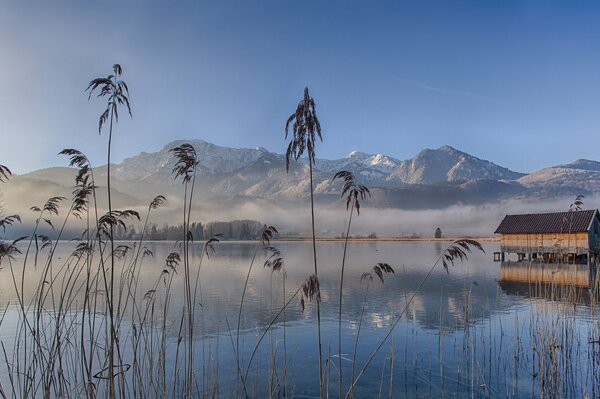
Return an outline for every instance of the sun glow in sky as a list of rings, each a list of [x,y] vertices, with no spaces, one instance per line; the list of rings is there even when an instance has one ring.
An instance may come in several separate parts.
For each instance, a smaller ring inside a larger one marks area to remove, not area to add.
[[[522,173],[580,158],[599,160],[600,136],[600,3],[589,1],[331,1],[221,1],[161,2],[137,1],[94,2],[54,1],[3,2],[0,17],[0,161],[18,173],[67,163],[55,154],[68,147],[84,150],[96,165],[105,163],[106,135],[98,135],[97,124],[105,103],[98,99],[88,100],[84,90],[91,79],[109,74],[113,63],[120,63],[131,92],[133,120],[123,114],[115,131],[114,158],[116,162],[143,151],[156,151],[171,140],[200,138],[216,144],[237,147],[264,147],[273,152],[284,152],[283,126],[308,84],[324,129],[324,142],[317,149],[317,157],[339,158],[354,150],[385,154],[404,160],[426,147],[436,148],[446,144]]]

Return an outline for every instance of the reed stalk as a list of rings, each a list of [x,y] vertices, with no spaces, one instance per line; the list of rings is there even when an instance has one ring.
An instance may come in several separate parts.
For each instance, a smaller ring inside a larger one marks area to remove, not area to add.
[[[342,320],[343,298],[343,289],[344,275],[348,242],[350,234],[350,229],[355,209],[358,216],[360,213],[360,204],[359,200],[365,199],[367,195],[370,196],[370,191],[366,186],[357,184],[353,173],[349,171],[339,171],[334,176],[332,180],[341,179],[344,183],[341,189],[341,196],[346,195],[346,210],[350,207],[347,227],[345,236],[340,276],[339,298],[338,317],[338,366],[339,378],[338,383],[339,385],[338,396],[341,397],[343,390],[342,344]]]
[[[314,197],[313,166],[315,159],[316,135],[322,142],[321,130],[321,126],[316,114],[316,107],[314,99],[310,96],[308,87],[305,87],[303,99],[299,102],[295,112],[288,117],[285,126],[285,137],[287,140],[290,124],[292,127],[292,138],[288,146],[286,153],[286,171],[289,171],[290,159],[298,160],[303,154],[306,149],[308,155],[310,190],[311,218],[312,242],[314,273],[314,278],[317,282],[316,287],[319,288],[318,279],[318,268],[316,244]],[[320,398],[323,398],[324,394],[323,366],[322,351],[320,295],[317,295],[317,326]]]
[[[386,334],[369,357],[365,364],[359,372],[356,378],[352,382],[350,388],[344,397],[347,398],[378,352],[390,336],[419,291],[428,279],[437,265],[441,262],[447,271],[449,263],[453,264],[456,259],[462,261],[467,259],[467,253],[471,252],[471,246],[483,252],[482,246],[476,241],[468,239],[462,239],[456,241],[449,245],[432,265],[428,272],[414,291],[412,295],[403,308],[399,315],[396,316],[392,325]]]

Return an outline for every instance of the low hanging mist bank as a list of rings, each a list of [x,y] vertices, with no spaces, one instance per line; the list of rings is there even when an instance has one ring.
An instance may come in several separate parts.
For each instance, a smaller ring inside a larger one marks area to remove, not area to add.
[[[352,220],[351,235],[367,236],[373,232],[379,237],[406,237],[414,234],[425,237],[433,237],[437,226],[441,229],[444,236],[467,236],[490,237],[506,214],[528,213],[562,211],[568,210],[572,196],[551,201],[537,202],[518,200],[510,200],[477,206],[454,205],[443,209],[413,210],[370,208],[367,199],[361,208],[360,215]],[[298,207],[292,209],[280,206],[270,206],[265,208],[255,203],[246,203],[234,209],[229,210],[228,214],[233,218],[245,217],[260,220],[278,227],[283,234],[292,233],[302,236],[310,236],[310,222],[308,208]],[[316,208],[317,235],[331,237],[340,236],[344,233],[347,222],[347,215],[344,204],[338,203]],[[584,209],[600,207],[600,197],[585,198]]]
[[[548,212],[568,210],[572,196],[553,200],[537,201],[517,199],[479,205],[455,205],[441,209],[415,210],[369,207],[369,201],[365,200],[359,216],[354,218],[350,236],[403,237],[433,237],[438,226],[446,237],[470,236],[477,237],[492,237],[497,226],[506,214]],[[225,239],[254,239],[258,225],[274,225],[280,232],[282,237],[306,237],[310,235],[309,205],[302,205],[286,203],[278,204],[265,200],[242,200],[238,198],[219,201],[196,201],[192,209],[192,222],[204,226],[203,234],[195,234],[197,241],[219,233],[223,234]],[[347,213],[343,201],[316,206],[316,219],[317,235],[321,237],[339,237],[344,234],[347,223]],[[180,224],[180,210],[177,199],[173,198],[167,205],[152,214],[145,238],[152,239],[152,230],[156,239],[178,239],[173,234]],[[37,214],[27,209],[5,209],[4,214],[20,214],[22,223],[13,227],[3,238],[12,239],[32,233]],[[69,240],[79,237],[86,228],[85,217],[81,221],[70,214],[62,237]],[[70,205],[69,200],[64,200],[60,207],[60,214],[49,218],[56,230],[60,229]],[[600,207],[600,196],[584,197],[584,209],[594,209]],[[54,238],[57,233],[42,221],[38,233]],[[137,234],[141,233],[142,223],[132,219],[128,226],[129,232],[132,226]],[[143,216],[147,211],[147,206],[131,207]],[[169,236],[157,235],[155,230],[166,230],[170,231]],[[244,223],[249,227],[249,232],[243,231]],[[127,234],[121,234],[121,238],[128,238]],[[98,209],[100,214],[106,210]]]

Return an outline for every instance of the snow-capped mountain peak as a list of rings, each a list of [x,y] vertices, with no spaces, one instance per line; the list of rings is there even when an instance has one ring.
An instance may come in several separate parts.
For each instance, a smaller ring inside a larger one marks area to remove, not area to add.
[[[433,184],[442,182],[480,179],[491,180],[514,180],[524,175],[502,167],[491,162],[477,158],[445,144],[437,149],[424,149],[413,158],[402,162],[393,173],[395,178],[405,183],[412,184]]]
[[[142,179],[160,172],[166,172],[170,173],[175,163],[171,150],[185,143],[191,144],[196,150],[199,163],[198,168],[205,173],[215,174],[220,173],[229,173],[253,163],[269,152],[260,146],[254,149],[241,149],[219,146],[199,139],[191,140],[176,140],[165,145],[160,151],[152,153],[143,152],[135,156],[126,159],[116,167],[114,173],[115,177],[125,180]]]
[[[361,159],[369,156],[371,155],[360,151],[354,150],[347,155],[346,158],[350,159],[352,158],[356,159],[357,158]]]

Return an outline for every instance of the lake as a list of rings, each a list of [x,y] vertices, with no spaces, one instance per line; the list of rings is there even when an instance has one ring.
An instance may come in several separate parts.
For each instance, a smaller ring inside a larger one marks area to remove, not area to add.
[[[467,261],[450,266],[447,273],[440,263],[433,271],[411,301],[412,295],[450,242],[367,242],[349,243],[344,281],[342,321],[342,362],[344,395],[350,386],[355,355],[355,378],[400,315],[401,319],[356,384],[354,397],[436,398],[443,397],[598,397],[600,384],[599,320],[595,297],[584,283],[590,271],[578,269],[573,281],[527,283],[536,267],[492,262],[492,253],[499,250],[497,243],[484,243],[485,253],[473,252]],[[190,268],[193,283],[200,263],[193,327],[194,396],[319,397],[316,302],[306,301],[304,312],[297,294],[264,335],[266,328],[313,271],[311,242],[274,242],[284,261],[284,274],[262,266],[268,253],[255,242],[221,242],[205,257],[202,244],[191,245]],[[100,301],[86,319],[84,309],[91,309],[83,282],[88,269],[98,270],[98,259],[70,256],[76,244],[61,243],[54,254],[51,269],[44,267],[49,249],[38,254],[37,264],[31,252],[21,292],[22,254],[0,271],[0,308],[5,310],[0,332],[4,354],[0,358],[0,381],[5,396],[21,396],[28,382],[18,381],[16,369],[42,360],[44,350],[34,350],[24,342],[31,338],[25,326],[34,324],[45,349],[61,344],[57,362],[62,381],[51,388],[53,395],[62,392],[78,398],[87,387],[80,371],[87,367],[94,375],[94,393],[105,394],[107,310]],[[184,343],[187,336],[183,311],[186,306],[183,265],[164,266],[169,253],[182,250],[173,242],[145,243],[153,255],[140,251],[136,269],[128,269],[138,250],[133,243],[119,254],[117,287],[123,287],[120,297],[119,338],[123,391],[129,397],[180,396],[182,387],[172,382],[183,375]],[[317,248],[321,294],[321,324],[325,391],[332,397],[339,397],[338,307],[340,269],[343,251],[342,242],[321,242]],[[390,264],[396,272],[370,282],[360,277],[380,261]],[[238,311],[246,277],[254,257],[240,318],[239,367],[236,359]],[[12,275],[25,304],[44,302],[42,307],[31,306],[26,321],[21,315]],[[104,296],[106,282],[99,277],[87,295]],[[44,377],[40,377],[39,388],[32,396],[42,396]],[[39,284],[50,287],[40,299]],[[264,334],[249,367],[253,349]],[[244,386],[240,381],[248,368]]]

